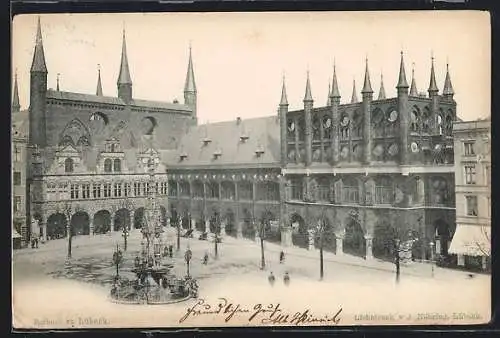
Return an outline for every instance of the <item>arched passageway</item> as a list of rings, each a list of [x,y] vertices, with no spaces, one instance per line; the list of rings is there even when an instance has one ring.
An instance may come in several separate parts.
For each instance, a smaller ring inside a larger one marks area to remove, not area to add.
[[[225,226],[225,233],[230,236],[235,237],[236,237],[237,233],[237,228],[236,221],[234,213],[231,209],[228,209],[225,214],[224,217],[226,223]]]
[[[90,233],[90,222],[89,215],[85,212],[81,211],[77,211],[71,218],[71,232],[72,236],[83,235],[89,235]]]
[[[364,232],[361,226],[361,224],[358,218],[354,216],[348,216],[345,222],[345,235],[343,241],[343,246],[344,252],[353,255],[361,257],[366,257],[366,242],[364,236]]]
[[[331,252],[336,253],[336,238],[333,227],[330,221],[326,217],[320,219],[321,225],[323,229],[323,235],[322,239],[323,243],[323,250]],[[321,235],[319,232],[315,237],[315,247],[320,248],[321,239]]]
[[[67,221],[65,215],[61,213],[57,213],[50,215],[48,219],[47,220],[47,237],[51,239],[57,239],[66,237],[67,233]]]
[[[93,219],[94,229],[94,233],[97,234],[103,234],[109,232],[111,228],[111,215],[109,211],[105,210],[100,210],[95,214]]]
[[[115,212],[113,230],[116,231],[122,231],[126,227],[129,231],[131,226],[130,212],[128,209],[122,208]]]
[[[300,215],[296,214],[292,214],[290,218],[292,229],[292,241],[293,245],[303,248],[308,248],[308,230],[304,220]]]
[[[139,207],[141,208],[136,209],[134,213],[134,228],[137,229],[141,229],[143,225],[144,221],[144,211],[145,213],[144,207]]]
[[[252,216],[249,210],[244,208],[243,213],[243,224],[242,233],[243,237],[249,239],[254,240],[255,236],[255,229],[253,223]]]

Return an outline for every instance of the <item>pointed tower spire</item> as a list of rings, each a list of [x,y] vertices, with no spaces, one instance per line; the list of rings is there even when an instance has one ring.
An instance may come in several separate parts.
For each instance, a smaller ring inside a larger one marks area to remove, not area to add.
[[[59,91],[60,91],[60,85],[59,87],[60,79],[60,73],[57,73],[56,82],[56,90]]]
[[[103,96],[103,93],[101,79],[100,64],[97,65],[98,71],[98,77],[97,82],[96,95],[99,96]]]
[[[306,102],[311,102],[313,101],[311,89],[309,74],[309,69],[307,72],[307,76],[306,87],[304,99],[303,101]]]
[[[47,69],[45,59],[44,52],[42,35],[41,28],[40,17],[38,17],[37,29],[35,49],[31,68],[31,72],[38,72],[47,73]]]
[[[189,55],[188,66],[185,83],[184,92],[189,92],[196,93],[196,86],[194,72],[192,58],[192,51],[191,42],[189,45]]]
[[[365,70],[364,85],[362,91],[363,94],[366,94],[373,93],[373,90],[372,90],[370,78],[368,64],[368,59],[366,56],[365,63]]]
[[[437,94],[439,90],[436,83],[435,73],[434,66],[434,57],[432,53],[431,58],[431,69],[430,82],[428,90],[428,92],[430,96],[435,95]]]
[[[409,87],[408,84],[406,77],[405,67],[404,64],[404,58],[403,51],[401,51],[400,65],[399,76],[398,82],[396,88],[407,88]]]
[[[379,94],[378,96],[378,100],[381,100],[386,99],[386,95],[384,85],[383,79],[383,75],[381,72],[381,78]]]
[[[340,94],[338,86],[337,78],[336,73],[336,64],[334,59],[333,74],[333,76],[331,94],[331,98],[340,98]]]
[[[129,69],[128,61],[126,44],[125,29],[123,29],[122,38],[122,46],[121,61],[119,75],[117,83],[120,84],[132,84],[132,82]]]
[[[353,88],[352,92],[351,103],[358,103],[358,100],[357,93],[355,80],[353,80]]]
[[[16,69],[15,75],[13,92],[12,109],[12,111],[17,112],[21,111],[20,110],[20,103],[18,90],[17,71]]]
[[[283,74],[282,87],[282,91],[280,103],[280,106],[283,106],[288,105],[286,89],[285,81],[285,77]]]
[[[191,108],[192,112],[191,116],[194,124],[197,124],[197,92],[195,80],[193,63],[192,58],[192,47],[190,41],[189,46],[189,57],[184,90],[184,103]]]
[[[410,91],[409,95],[414,97],[418,96],[418,91],[416,83],[415,74],[414,75],[415,70],[415,66],[413,62],[412,67],[412,79],[411,84]]]
[[[125,33],[125,29],[123,29],[122,42],[121,64],[120,65],[119,76],[117,81],[118,93],[118,97],[125,101],[127,103],[132,100],[132,82],[129,69],[127,53]]]
[[[450,76],[449,71],[449,65],[447,61],[446,68],[446,74],[445,81],[443,89],[443,95],[447,97],[453,97],[454,93],[454,90],[452,85]]]

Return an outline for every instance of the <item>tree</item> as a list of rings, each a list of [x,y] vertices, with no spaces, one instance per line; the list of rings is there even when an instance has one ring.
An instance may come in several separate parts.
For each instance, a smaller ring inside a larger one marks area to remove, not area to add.
[[[68,262],[72,257],[72,245],[73,231],[71,223],[71,219],[73,214],[73,208],[71,204],[71,202],[66,202],[60,207],[59,208],[61,211],[65,216],[67,221],[67,231],[68,241],[67,258]],[[78,210],[74,210],[74,212],[78,212]]]
[[[401,267],[401,261],[406,259],[407,255],[412,253],[413,245],[418,239],[418,233],[410,228],[409,223],[402,224],[399,226],[392,226],[392,224],[398,224],[396,220],[396,215],[392,215],[390,224],[381,226],[377,229],[378,235],[377,234],[379,244],[383,245],[386,252],[391,257],[396,269],[396,283],[399,283]]]
[[[125,223],[122,227],[122,236],[124,239],[124,251],[127,251],[128,238],[130,234],[130,230],[132,222],[132,218],[130,216],[129,218],[129,224]],[[125,209],[129,211],[130,213],[130,210],[134,210],[134,206],[131,200],[127,196],[121,201],[120,205],[120,209]]]
[[[326,215],[326,210],[323,209],[320,217],[316,226],[315,233],[316,238],[318,239],[318,243],[320,255],[320,280],[323,280],[324,276],[324,250],[325,238],[332,230],[328,225]]]

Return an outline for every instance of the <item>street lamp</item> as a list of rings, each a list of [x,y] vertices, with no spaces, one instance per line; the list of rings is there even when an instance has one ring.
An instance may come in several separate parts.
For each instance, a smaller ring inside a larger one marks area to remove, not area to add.
[[[187,275],[189,278],[190,274],[190,261],[192,257],[192,252],[189,247],[188,248],[185,253],[185,259],[187,266]]]
[[[127,251],[127,239],[129,236],[129,230],[127,224],[125,224],[123,228],[123,232],[122,235],[124,239],[124,251]]]
[[[431,252],[431,276],[434,277],[434,259],[435,261],[434,255],[434,251],[435,245],[434,241],[432,241],[430,242]]]
[[[319,231],[319,238],[320,258],[320,280],[323,280],[324,276],[324,259],[323,255],[324,227],[324,221],[322,220],[320,220],[318,225],[317,227],[317,231]]]
[[[218,257],[218,246],[220,227],[220,218],[219,214],[216,214],[215,217],[215,228],[216,226],[215,233],[214,241],[215,249],[214,247],[215,255],[215,259],[219,258]]]
[[[267,220],[265,219],[263,219],[260,223],[259,233],[261,249],[261,270],[263,270],[265,269],[265,265],[264,244],[265,231],[265,227]]]
[[[117,281],[119,277],[119,265],[121,264],[123,257],[123,255],[120,249],[119,250],[119,246],[117,243],[115,252],[113,254],[113,262],[116,267],[116,277]]]

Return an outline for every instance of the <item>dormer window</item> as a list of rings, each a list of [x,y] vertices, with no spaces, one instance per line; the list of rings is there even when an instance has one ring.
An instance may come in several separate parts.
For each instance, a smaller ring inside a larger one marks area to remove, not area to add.
[[[202,140],[202,141],[205,147],[206,146],[209,144],[210,144],[211,140],[210,138],[206,137]]]
[[[112,163],[111,159],[105,159],[104,164],[104,172],[108,172],[106,173],[112,172]]]
[[[215,159],[217,159],[222,155],[222,151],[219,149],[215,151],[214,154],[213,153]]]
[[[188,156],[187,153],[184,152],[180,154],[180,159],[181,161],[185,160]]]
[[[256,156],[259,157],[263,155],[265,151],[264,151],[263,147],[259,145],[255,151]]]
[[[246,133],[242,133],[244,134],[240,135],[240,141],[242,142],[246,142],[249,138],[249,137]]]

